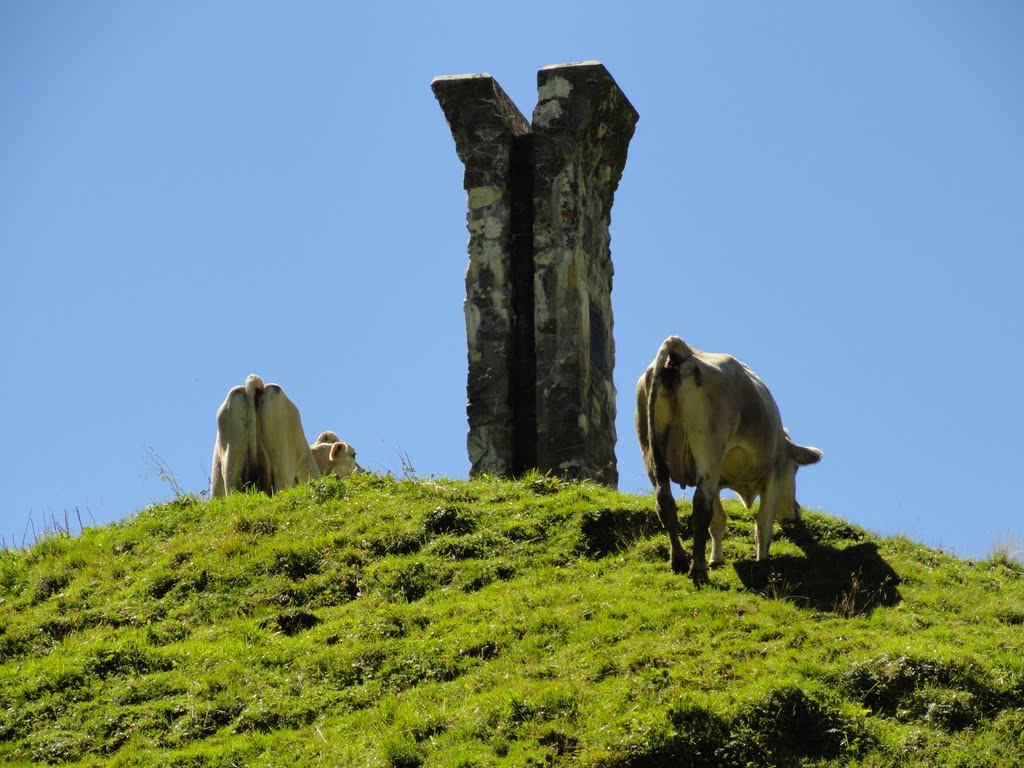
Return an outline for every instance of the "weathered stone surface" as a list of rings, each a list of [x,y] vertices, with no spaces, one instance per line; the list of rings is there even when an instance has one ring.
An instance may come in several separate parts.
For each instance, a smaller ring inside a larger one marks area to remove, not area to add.
[[[574,478],[591,478],[616,486],[614,352],[611,298],[610,211],[638,115],[599,61],[546,67],[538,73],[538,98],[531,127],[489,74],[437,77],[431,84],[450,126],[458,155],[465,166],[469,231],[466,314],[469,355],[468,404],[471,473],[518,474],[532,468]]]
[[[529,124],[490,74],[436,77],[431,84],[452,131],[458,156],[465,166],[464,187],[467,191],[467,228],[469,232],[465,309],[468,349],[468,408],[469,430],[467,441],[472,477],[484,473],[503,475],[514,474],[514,420],[510,387],[511,346],[514,318],[509,257],[511,206],[511,154],[514,137],[529,133]]]
[[[539,376],[537,413],[538,463],[570,477],[587,477],[616,485],[614,355],[611,295],[613,270],[610,248],[610,212],[638,115],[603,65],[595,61],[543,68],[538,74],[539,100],[533,114],[534,168],[534,235],[536,346]]]

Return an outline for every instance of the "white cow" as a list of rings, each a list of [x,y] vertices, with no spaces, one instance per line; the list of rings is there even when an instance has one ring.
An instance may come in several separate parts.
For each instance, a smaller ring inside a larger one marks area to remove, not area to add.
[[[298,409],[277,384],[265,385],[259,376],[251,374],[244,385],[232,388],[217,413],[218,431],[213,454],[211,477],[211,497],[222,497],[233,491],[254,487],[270,495],[321,475],[305,438]]]
[[[356,450],[349,444],[340,440],[337,434],[331,431],[326,431],[321,433],[316,442],[309,447],[322,476],[332,474],[345,478],[356,472],[362,471],[356,461]]]
[[[768,559],[774,522],[796,522],[801,512],[795,498],[795,476],[799,466],[817,463],[823,457],[820,449],[793,444],[783,426],[777,405],[764,382],[745,365],[729,355],[706,353],[688,346],[680,337],[669,337],[637,383],[635,424],[648,475],[656,491],[656,509],[670,539],[671,553],[670,564],[675,572],[683,572],[688,564],[678,536],[677,509],[670,483],[694,487],[692,524],[695,548],[689,574],[697,585],[707,581],[706,545],[709,532],[712,544],[711,567],[724,564],[722,542],[727,520],[718,494],[722,487],[733,489],[747,508],[760,496],[755,535],[757,561]]]

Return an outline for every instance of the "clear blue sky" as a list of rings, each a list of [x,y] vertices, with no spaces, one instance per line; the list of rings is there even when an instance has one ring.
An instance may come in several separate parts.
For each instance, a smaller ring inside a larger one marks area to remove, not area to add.
[[[1024,530],[1013,489],[1024,471],[1021,289],[1024,273],[1024,7],[1016,2],[591,2],[557,3],[8,2],[0,5],[0,320],[3,368],[0,372],[0,533],[9,546],[51,518],[106,524],[173,495],[146,455],[150,445],[190,492],[206,489],[218,407],[228,389],[254,371],[283,385],[300,410],[309,437],[331,428],[355,445],[365,467],[399,473],[404,451],[419,474],[466,478],[464,275],[467,262],[463,170],[429,82],[435,75],[491,72],[527,116],[536,102],[536,71],[545,65],[590,59],[602,60],[641,115],[612,213],[620,489],[649,494],[632,428],[634,383],[667,335],[745,360],[767,382],[796,441],[822,448],[824,462],[799,473],[799,500],[883,534],[901,533],[964,556],[986,557],[993,542]]]

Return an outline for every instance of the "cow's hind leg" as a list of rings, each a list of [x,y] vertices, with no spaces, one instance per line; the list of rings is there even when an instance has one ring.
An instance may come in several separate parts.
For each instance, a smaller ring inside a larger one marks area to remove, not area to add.
[[[711,555],[709,567],[713,569],[721,566],[725,564],[725,558],[723,548],[723,540],[726,527],[726,516],[721,502],[720,497],[716,496],[714,500],[714,513],[710,525],[709,531],[711,539]]]
[[[228,444],[225,448],[222,463],[222,480],[221,485],[225,496],[233,492],[244,490],[246,482],[246,456],[244,450]]]
[[[310,448],[305,445],[305,454],[299,459],[296,471],[296,480],[298,484],[306,483],[315,478],[320,479],[321,473]]]
[[[297,478],[298,474],[297,463],[291,455],[279,455],[272,459],[271,464],[273,475],[273,490],[275,494],[289,489],[293,487],[297,484]]]
[[[222,464],[222,456],[218,444],[215,448],[213,455],[210,485],[210,498],[226,497],[227,493],[224,478],[224,470]]]
[[[669,535],[670,545],[670,565],[674,573],[686,573],[688,565],[687,556],[683,550],[678,533],[678,516],[677,505],[669,482],[659,483],[656,487],[656,510],[663,526]]]
[[[717,490],[712,484],[702,479],[698,482],[693,499],[692,527],[694,543],[693,550],[693,559],[690,567],[689,574],[695,585],[700,585],[708,582],[706,554],[709,531],[714,515],[715,500],[717,496]]]

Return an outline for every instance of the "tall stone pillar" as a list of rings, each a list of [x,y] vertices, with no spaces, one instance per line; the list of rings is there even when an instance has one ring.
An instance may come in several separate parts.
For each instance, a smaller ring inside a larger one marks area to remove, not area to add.
[[[489,74],[434,78],[432,87],[448,121],[465,170],[464,185],[468,193],[469,264],[465,307],[469,353],[468,406],[471,473],[519,474],[532,468],[570,478],[588,478],[616,486],[614,351],[611,299],[610,212],[638,115],[600,62],[547,66],[538,73],[539,99],[530,125]]]
[[[516,356],[513,341],[516,319],[511,251],[513,236],[513,155],[516,139],[529,134],[530,125],[493,78],[485,74],[438,77],[431,84],[452,131],[458,156],[465,166],[464,187],[467,192],[467,216],[469,264],[466,275],[466,299],[464,305],[467,332],[469,372],[467,385],[469,430],[467,441],[472,477],[484,473],[508,476],[524,471],[517,461],[513,382]]]

